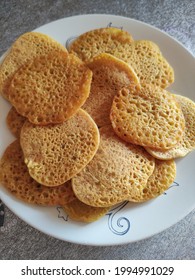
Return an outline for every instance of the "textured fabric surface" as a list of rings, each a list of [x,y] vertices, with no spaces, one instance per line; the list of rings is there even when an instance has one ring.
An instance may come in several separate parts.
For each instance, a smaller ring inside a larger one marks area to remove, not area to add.
[[[138,0],[124,0],[118,1],[106,0],[93,0],[89,1],[79,0],[47,0],[40,1],[22,0],[2,0],[0,3],[0,55],[2,55],[16,38],[21,34],[25,32],[30,31],[44,24],[60,18],[66,17],[79,14],[102,13],[119,15],[143,21],[157,27],[171,35],[187,47],[190,52],[195,55],[195,8],[194,1],[190,0],[158,0],[152,1]],[[42,233],[28,225],[17,217],[5,206],[5,217],[4,224],[0,229],[0,259],[97,259],[195,259],[195,211],[191,212],[189,215],[172,227],[148,239],[126,245],[107,247],[100,247],[76,245],[53,238]]]

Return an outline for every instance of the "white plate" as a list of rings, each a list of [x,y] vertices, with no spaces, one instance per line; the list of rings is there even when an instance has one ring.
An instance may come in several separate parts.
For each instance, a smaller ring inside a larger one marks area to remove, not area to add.
[[[23,220],[32,226],[41,231],[56,238],[75,243],[93,245],[111,245],[122,244],[137,241],[149,237],[162,231],[174,224],[184,217],[195,208],[195,174],[194,170],[195,158],[194,151],[184,158],[177,161],[177,176],[175,182],[167,192],[156,199],[146,203],[136,204],[124,203],[114,208],[106,215],[101,219],[94,223],[86,224],[70,221],[60,207],[47,207],[31,206],[20,201],[11,195],[1,186],[0,191],[0,196],[3,202],[18,216]],[[49,35],[60,42],[65,45],[73,38],[86,31],[97,28],[109,26],[113,26],[121,28],[128,31],[133,35],[134,39],[146,39],[154,41],[159,45],[162,52],[173,67],[175,71],[175,82],[172,86],[172,89],[194,100],[195,78],[194,57],[178,42],[163,32],[147,24],[134,20],[118,16],[106,15],[81,15],[58,20],[36,29],[38,31]],[[10,106],[6,101],[1,98],[0,103],[0,156],[13,138],[6,126],[5,119]]]

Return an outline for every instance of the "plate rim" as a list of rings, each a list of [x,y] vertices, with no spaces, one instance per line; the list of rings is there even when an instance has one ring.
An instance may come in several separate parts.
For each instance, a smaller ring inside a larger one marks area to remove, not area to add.
[[[175,221],[167,227],[162,230],[157,231],[152,234],[149,235],[144,238],[137,239],[132,241],[130,240],[123,242],[121,239],[119,242],[109,243],[108,242],[104,243],[99,243],[97,244],[93,242],[79,242],[79,241],[68,238],[62,238],[54,234],[53,234],[48,233],[45,229],[40,229],[40,227],[36,227],[32,222],[25,218],[20,215],[16,214],[16,210],[11,207],[10,207],[5,203],[6,207],[10,209],[15,215],[37,230],[47,235],[63,241],[84,245],[101,246],[109,246],[122,245],[131,243],[150,238],[151,237],[159,233],[164,231],[177,223],[189,214],[194,209],[195,205],[191,206],[191,210],[186,214],[185,213],[181,216]],[[41,28],[44,28],[51,24],[70,19],[72,20],[81,18],[85,17],[95,17],[93,16],[100,17],[110,17],[125,21],[132,21],[139,24],[143,24],[143,26],[146,26],[163,34],[168,38],[169,38],[182,47],[186,52],[189,55],[194,59],[194,57],[193,53],[186,48],[182,43],[175,38],[170,35],[163,30],[162,30],[157,27],[139,20],[131,18],[125,16],[108,14],[99,14],[93,13],[95,14],[72,15],[72,16],[65,17],[49,22],[38,27],[32,30],[33,31],[37,31]],[[20,201],[18,202],[24,204],[26,202]],[[28,204],[26,205],[30,206],[32,205]],[[0,199],[4,202],[2,198]],[[0,186],[4,188],[2,185]]]

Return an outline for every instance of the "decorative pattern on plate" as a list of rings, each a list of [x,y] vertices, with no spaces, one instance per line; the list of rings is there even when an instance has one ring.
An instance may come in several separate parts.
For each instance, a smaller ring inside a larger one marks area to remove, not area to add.
[[[79,36],[73,36],[69,37],[66,41],[65,45],[66,49],[68,49],[70,44],[73,42],[71,41],[73,41]]]
[[[169,190],[171,188],[180,186],[179,183],[178,183],[174,181],[172,185],[167,189]],[[164,195],[167,195],[167,192],[164,192]]]
[[[66,223],[68,220],[68,216],[64,211],[62,207],[58,206],[57,208],[56,206],[56,209],[58,213],[58,218],[61,219],[63,219]]]
[[[127,233],[129,231],[130,227],[130,222],[126,217],[122,217],[116,218],[115,215],[129,203],[126,201],[124,202],[123,202],[111,209],[106,215],[107,217],[108,215],[108,227],[112,233],[119,235],[123,235]],[[70,221],[69,220],[69,216],[64,212],[63,208],[59,206],[60,207],[56,207],[57,212],[57,216],[59,219],[63,219],[66,222]],[[115,217],[116,219],[116,220],[114,219]],[[125,225],[123,224],[124,222],[125,224]],[[121,229],[122,227],[122,231]]]
[[[117,27],[119,26],[114,26],[112,22],[109,22],[107,26],[108,27],[112,27],[117,28],[123,30],[123,26]]]
[[[110,231],[114,234],[122,236],[124,235],[130,230],[131,224],[128,218],[123,216],[117,217],[117,215],[129,202],[127,201],[125,201],[115,206],[104,216],[108,216],[108,227]],[[62,207],[56,207],[56,209],[58,214],[57,218],[62,219],[66,222],[68,222],[69,218],[69,217],[64,211]],[[168,188],[168,190],[173,187],[178,187],[179,185],[180,184],[174,181],[172,185]],[[167,192],[164,192],[164,195],[167,195]]]
[[[126,202],[123,202],[111,209],[106,215],[108,215],[108,226],[112,233],[119,235],[124,235],[129,231],[130,227],[130,222],[127,218],[122,216],[123,217],[116,218],[116,220],[114,219],[116,214],[128,204],[128,201],[124,201]]]

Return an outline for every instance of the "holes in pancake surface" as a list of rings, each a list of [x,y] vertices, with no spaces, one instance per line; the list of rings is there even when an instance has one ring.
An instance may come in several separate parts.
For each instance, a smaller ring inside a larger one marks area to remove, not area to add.
[[[32,123],[39,124],[58,123],[62,122],[71,116],[84,102],[88,96],[91,82],[91,71],[86,67],[84,63],[72,55],[67,55],[66,53],[58,51],[46,56],[37,57],[33,62],[21,67],[19,71],[15,75],[12,81],[9,92],[10,100],[14,105],[19,113],[28,118]],[[26,81],[21,83],[20,77],[21,79]]]
[[[28,168],[30,173],[33,178],[44,185],[59,185],[68,180],[83,167],[84,167],[94,154],[97,149],[99,143],[98,138],[99,133],[96,126],[87,113],[80,109],[72,118],[62,124],[57,125],[39,126],[35,126],[28,122],[27,121],[22,131],[21,138],[21,143],[24,151],[25,157],[28,161]]]
[[[145,85],[139,90],[132,89],[130,85],[129,91],[132,93],[124,97],[121,90],[114,100],[111,111],[111,121],[114,129],[119,137],[131,143],[156,148],[162,148],[166,149],[170,148],[176,144],[183,133],[184,133],[185,121],[181,110],[177,105],[168,92],[158,87],[150,85]],[[118,130],[119,126],[123,130]]]

